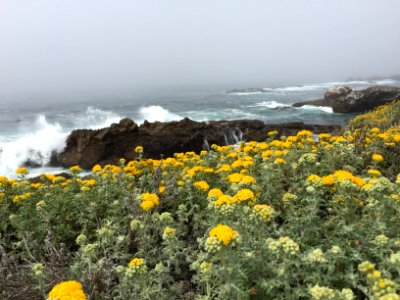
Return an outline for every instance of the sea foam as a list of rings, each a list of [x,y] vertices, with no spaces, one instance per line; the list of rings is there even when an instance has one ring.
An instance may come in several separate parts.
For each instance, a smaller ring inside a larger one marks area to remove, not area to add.
[[[328,113],[333,113],[333,111],[332,107],[322,106],[305,105],[297,108],[297,109],[301,110],[312,111],[316,111]]]
[[[271,109],[280,108],[289,107],[289,105],[287,104],[282,103],[274,101],[263,101],[258,103],[257,103],[253,105],[247,106],[250,107],[263,107]]]
[[[15,170],[27,161],[29,160],[38,164],[43,165],[49,162],[53,150],[60,151],[64,146],[67,135],[58,123],[50,124],[44,115],[39,115],[32,127],[31,132],[20,136],[11,141],[0,144],[0,174],[3,175],[12,176]]]
[[[157,105],[151,105],[153,106],[148,106],[140,108],[139,113],[140,116],[139,123],[143,123],[146,120],[150,122],[160,121],[161,122],[175,121],[183,119],[182,117],[169,111],[161,106]]]

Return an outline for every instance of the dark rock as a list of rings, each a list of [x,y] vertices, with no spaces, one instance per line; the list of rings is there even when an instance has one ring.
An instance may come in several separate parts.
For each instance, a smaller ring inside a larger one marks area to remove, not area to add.
[[[58,159],[58,154],[56,150],[53,150],[51,153],[50,159],[48,163],[48,165],[53,167],[57,167],[61,166],[61,165]]]
[[[23,167],[32,168],[37,168],[42,166],[41,163],[39,163],[31,159],[27,159],[22,165]]]
[[[342,128],[338,125],[309,125],[302,123],[293,123],[273,125],[265,125],[262,121],[254,120],[196,122],[186,118],[180,121],[162,123],[158,122],[145,122],[139,127],[132,120],[126,119],[107,128],[96,130],[74,130],[68,137],[64,151],[58,155],[58,161],[65,167],[79,165],[85,169],[90,169],[96,164],[117,163],[120,158],[131,160],[137,158],[134,148],[139,145],[144,147],[144,157],[149,158],[171,157],[175,153],[191,151],[198,152],[214,144],[222,145],[233,144],[243,140],[248,141],[252,140],[259,141],[265,140],[267,131],[277,130],[280,136],[294,134],[303,129],[311,130],[317,133],[325,132],[338,133]]]
[[[337,113],[360,113],[368,111],[376,107],[393,101],[400,98],[400,88],[388,86],[373,86],[360,91],[353,91],[347,87],[338,87],[334,89],[328,89],[324,99],[301,102],[293,104],[293,107],[300,107],[305,105],[324,106],[332,107],[333,111]]]

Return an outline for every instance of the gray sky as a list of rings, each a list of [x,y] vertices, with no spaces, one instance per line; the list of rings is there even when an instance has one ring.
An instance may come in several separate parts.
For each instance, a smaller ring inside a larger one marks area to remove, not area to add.
[[[400,0],[239,0],[140,0],[0,0],[0,94],[78,93],[125,90],[146,87],[222,85],[232,87],[263,86],[324,81],[378,75],[400,74],[400,33]]]

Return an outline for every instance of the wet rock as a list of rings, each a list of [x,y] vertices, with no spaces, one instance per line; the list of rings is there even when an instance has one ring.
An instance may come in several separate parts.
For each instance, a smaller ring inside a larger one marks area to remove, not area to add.
[[[301,102],[293,104],[293,107],[300,107],[305,105],[324,106],[332,107],[333,111],[337,113],[362,113],[373,109],[378,106],[388,103],[400,98],[400,88],[388,86],[373,86],[366,89],[358,91],[354,91],[347,87],[340,87],[329,89],[326,91],[324,99]]]
[[[280,135],[296,134],[299,130],[308,129],[316,133],[325,132],[339,132],[342,128],[338,125],[310,125],[299,122],[273,125],[267,125],[258,120],[245,120],[198,122],[186,118],[180,121],[168,122],[144,122],[140,127],[130,119],[123,119],[117,124],[113,124],[107,128],[96,130],[89,130],[85,129],[75,130],[68,136],[65,149],[59,154],[54,162],[66,167],[78,165],[85,169],[90,169],[96,164],[117,163],[120,158],[131,160],[137,158],[134,148],[139,145],[145,147],[144,157],[158,159],[162,157],[171,157],[175,153],[191,151],[199,152],[209,147],[213,144],[223,145],[234,144],[242,141],[265,141],[267,131],[277,130]]]

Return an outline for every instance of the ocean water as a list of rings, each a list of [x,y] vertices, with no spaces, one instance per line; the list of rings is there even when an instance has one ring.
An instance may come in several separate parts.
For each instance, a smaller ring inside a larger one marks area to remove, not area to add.
[[[29,170],[33,176],[46,172],[56,173],[63,170],[59,168],[52,168],[47,166],[52,151],[61,151],[65,145],[65,141],[68,135],[72,130],[80,128],[102,128],[119,121],[123,117],[132,118],[136,123],[141,123],[145,120],[152,121],[166,121],[179,120],[185,117],[198,121],[246,119],[258,119],[268,123],[281,123],[297,121],[318,124],[343,124],[353,116],[346,114],[335,114],[330,107],[305,106],[301,108],[295,108],[289,107],[296,102],[322,98],[326,88],[344,84],[355,89],[362,89],[374,84],[387,84],[400,86],[400,82],[389,79],[376,82],[364,81],[334,82],[273,88],[265,88],[265,93],[245,93],[227,94],[224,89],[187,89],[143,91],[122,96],[64,97],[42,98],[27,99],[16,101],[12,99],[0,99],[0,174],[13,178],[15,170],[28,159],[40,163],[42,167]]]

